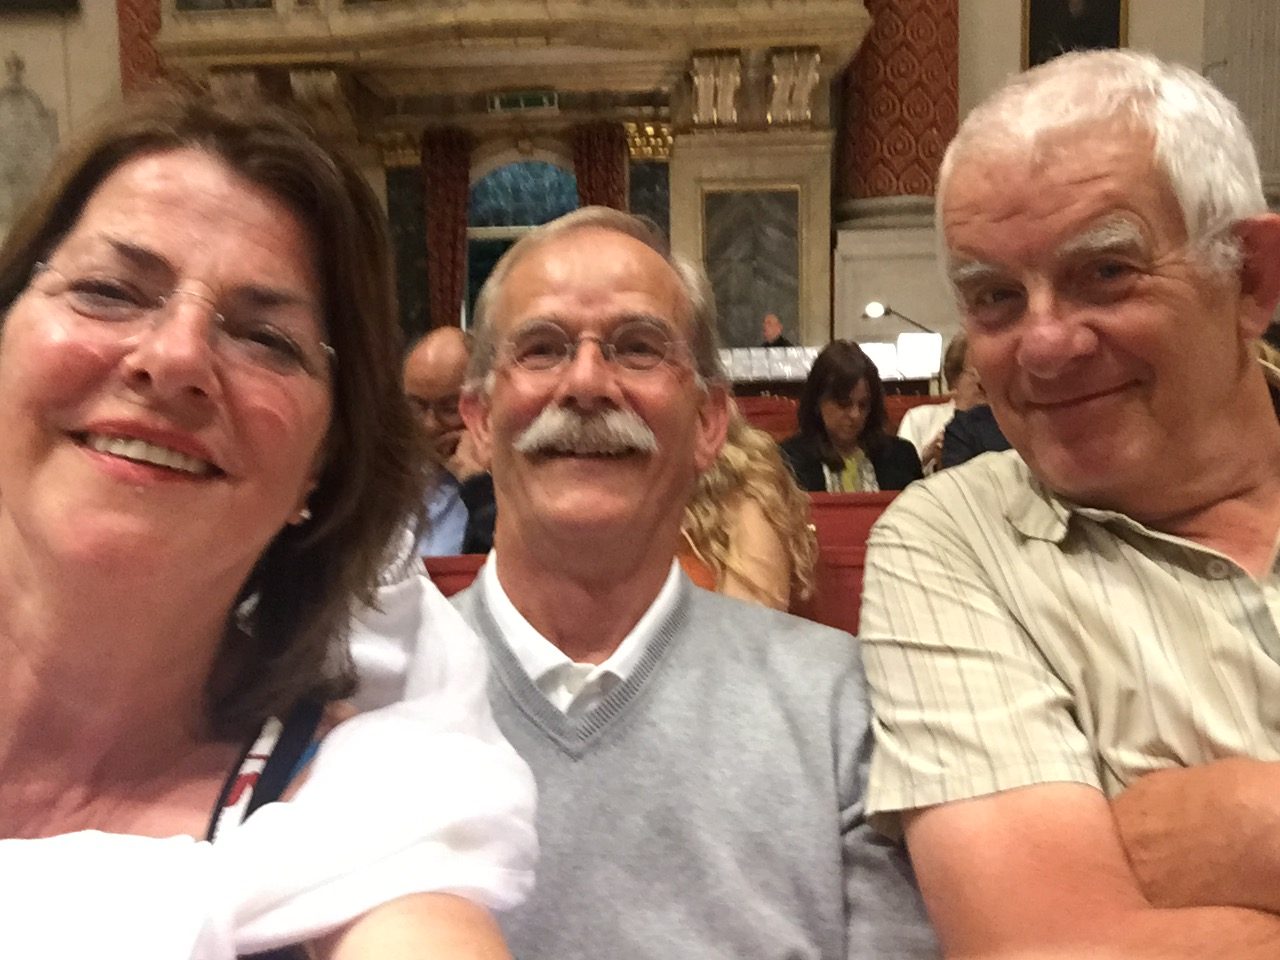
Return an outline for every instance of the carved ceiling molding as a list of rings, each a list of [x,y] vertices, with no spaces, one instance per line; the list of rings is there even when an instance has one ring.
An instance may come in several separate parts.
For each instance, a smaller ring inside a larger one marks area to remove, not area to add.
[[[695,126],[736,126],[738,119],[737,100],[738,92],[742,84],[742,58],[737,52],[712,52],[693,55],[691,61],[690,76],[693,86],[693,106],[692,119]]]
[[[807,124],[814,118],[814,96],[820,80],[819,68],[821,61],[820,52],[814,48],[792,48],[771,51],[771,92],[767,117],[768,123],[772,125]]]

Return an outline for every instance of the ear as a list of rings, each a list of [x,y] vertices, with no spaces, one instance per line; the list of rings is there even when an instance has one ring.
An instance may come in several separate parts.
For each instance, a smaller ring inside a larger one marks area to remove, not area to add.
[[[694,453],[696,470],[700,473],[704,472],[712,466],[725,442],[729,417],[729,392],[724,385],[713,383],[706,388],[698,413],[698,434]]]
[[[489,394],[484,388],[474,389],[465,387],[459,399],[459,411],[473,442],[477,460],[485,465],[492,462],[492,434],[490,422],[490,413]]]
[[[1239,273],[1241,304],[1239,321],[1243,339],[1250,340],[1260,337],[1271,321],[1280,300],[1280,214],[1265,214],[1239,221],[1233,228],[1242,248],[1242,261]]]

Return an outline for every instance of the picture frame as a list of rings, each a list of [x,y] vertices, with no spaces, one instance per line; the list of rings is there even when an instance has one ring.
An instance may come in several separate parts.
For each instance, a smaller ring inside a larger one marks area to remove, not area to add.
[[[78,12],[80,8],[79,0],[0,0],[0,16],[8,14],[61,14]]]
[[[1125,47],[1128,41],[1129,0],[1023,0],[1022,35],[1022,65],[1024,69],[1043,63],[1065,51]]]
[[[761,344],[761,321],[768,312],[780,317],[786,334],[796,340],[802,335],[799,326],[803,236],[801,187],[797,182],[740,184],[725,183],[702,190],[703,260],[715,298],[721,344],[726,347],[753,347]]]

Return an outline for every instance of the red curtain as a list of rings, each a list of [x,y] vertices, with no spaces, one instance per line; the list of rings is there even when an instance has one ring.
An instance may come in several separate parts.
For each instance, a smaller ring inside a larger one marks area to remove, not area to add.
[[[628,150],[625,130],[620,123],[602,121],[575,126],[572,131],[572,149],[580,205],[602,205],[621,210],[628,209]]]
[[[422,141],[421,165],[425,188],[428,302],[431,327],[459,325],[466,280],[466,234],[468,211],[470,163],[475,139],[467,131],[455,128],[425,130]]]
[[[121,87],[126,94],[145,86],[161,75],[159,59],[154,46],[154,39],[161,27],[161,0],[117,0],[118,37],[120,57]]]

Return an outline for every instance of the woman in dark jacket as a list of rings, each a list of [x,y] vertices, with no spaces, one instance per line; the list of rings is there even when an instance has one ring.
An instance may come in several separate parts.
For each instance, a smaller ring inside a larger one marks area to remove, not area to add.
[[[851,341],[835,340],[822,350],[813,364],[800,398],[798,413],[800,431],[781,445],[783,454],[800,486],[809,491],[854,492],[903,489],[908,483],[922,477],[921,463],[912,444],[887,432],[883,389],[876,367],[857,345]]]

